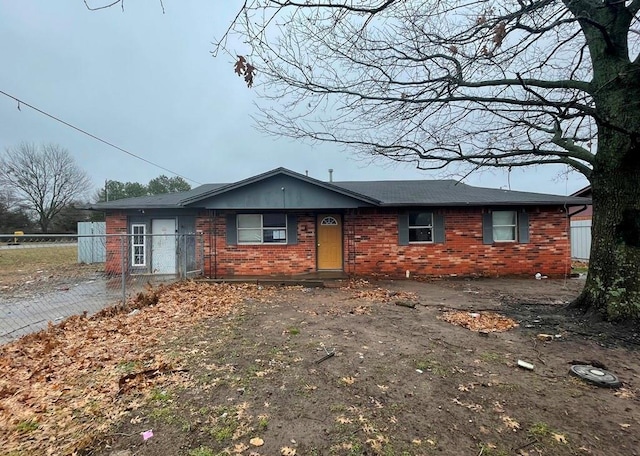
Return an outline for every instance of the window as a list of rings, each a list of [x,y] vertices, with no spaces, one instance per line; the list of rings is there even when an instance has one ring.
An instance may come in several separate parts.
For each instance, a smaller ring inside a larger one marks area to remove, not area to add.
[[[328,217],[324,217],[321,222],[321,225],[326,226],[335,226],[339,224],[335,217],[330,216],[326,216]]]
[[[132,254],[131,254],[133,266],[146,266],[146,225],[142,224],[135,224],[131,226],[132,230]]]
[[[410,213],[408,225],[409,229],[409,243],[429,242],[433,242],[433,214],[429,212],[418,212],[414,213]]]
[[[443,244],[446,242],[445,229],[445,215],[437,212],[415,210],[415,211],[406,213],[402,212],[398,214],[398,245],[421,244]]]
[[[516,236],[517,230],[517,215],[516,211],[494,211],[492,214],[493,238],[494,242],[514,242],[517,240]]]
[[[287,243],[287,218],[285,214],[237,214],[237,240],[239,244],[285,243]]]

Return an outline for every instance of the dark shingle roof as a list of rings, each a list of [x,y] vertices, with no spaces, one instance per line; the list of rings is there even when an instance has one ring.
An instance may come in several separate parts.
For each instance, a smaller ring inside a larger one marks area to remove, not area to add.
[[[352,196],[380,206],[478,206],[501,205],[577,205],[590,204],[590,199],[584,198],[505,190],[470,186],[453,180],[423,180],[327,182],[319,181],[283,168],[278,169],[231,184],[205,184],[186,192],[147,196],[92,204],[86,207],[95,210],[115,209],[180,208],[187,204],[191,207],[198,207],[197,202],[214,194],[223,193],[280,173],[295,177],[311,184]]]
[[[424,206],[505,205],[569,204],[585,204],[584,199],[555,195],[477,187],[472,186],[452,180],[430,180],[426,181],[412,180],[404,180],[402,181],[364,181],[334,182],[334,185],[378,199],[386,206],[405,206],[420,205]]]

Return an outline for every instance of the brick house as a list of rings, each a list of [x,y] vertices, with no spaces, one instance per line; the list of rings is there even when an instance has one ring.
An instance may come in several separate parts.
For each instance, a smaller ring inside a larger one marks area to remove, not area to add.
[[[570,231],[571,253],[572,259],[580,261],[588,261],[590,256],[591,244],[591,231],[593,211],[591,202],[580,207],[571,209],[569,215],[571,220],[570,225]],[[570,196],[592,199],[592,191],[590,185],[579,190]]]
[[[107,271],[119,272],[123,263],[134,273],[177,273],[183,256],[187,264],[200,255],[205,276],[217,278],[314,275],[328,272],[344,275],[403,277],[410,276],[477,276],[534,275],[537,271],[549,276],[560,276],[570,272],[570,253],[568,208],[587,204],[589,199],[474,187],[451,180],[325,182],[281,168],[230,184],[206,184],[186,192],[135,198],[92,204],[91,209],[105,211],[107,234],[125,233],[132,235],[126,249],[120,245],[117,237],[107,237]],[[175,238],[196,232],[202,245],[186,242],[178,249]]]

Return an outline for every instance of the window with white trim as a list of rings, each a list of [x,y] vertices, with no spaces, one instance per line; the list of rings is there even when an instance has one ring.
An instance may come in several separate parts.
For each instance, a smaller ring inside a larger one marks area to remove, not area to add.
[[[408,224],[409,232],[409,243],[422,243],[433,242],[433,214],[430,212],[415,212],[409,214],[409,220]]]
[[[146,224],[133,224],[131,227],[131,231],[133,235],[131,244],[132,248],[131,259],[132,257],[132,266],[146,266]]]
[[[285,214],[237,214],[237,240],[238,244],[270,244],[274,243],[279,244],[287,244],[287,218]]]
[[[494,242],[513,242],[517,241],[517,211],[493,211],[492,216],[493,238]]]

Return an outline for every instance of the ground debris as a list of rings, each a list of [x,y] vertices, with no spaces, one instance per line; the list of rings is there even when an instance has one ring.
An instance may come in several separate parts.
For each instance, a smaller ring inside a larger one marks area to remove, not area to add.
[[[374,302],[387,303],[392,301],[396,302],[413,303],[417,303],[418,299],[415,293],[394,291],[379,287],[371,287],[367,281],[357,281],[353,282],[350,282],[348,286],[343,287],[342,290],[351,291],[350,299],[362,299]]]
[[[484,312],[474,313],[458,311],[450,311],[444,313],[438,318],[449,323],[466,328],[473,331],[494,332],[502,332],[507,331],[518,326],[518,324],[515,320],[493,312]]]
[[[119,389],[118,390],[118,395],[125,393],[127,390],[132,388],[141,384],[144,386],[146,380],[154,378],[161,375],[165,375],[183,372],[188,372],[188,369],[175,369],[169,365],[163,363],[156,368],[146,370],[128,374],[121,377],[118,382]]]
[[[88,445],[126,412],[129,402],[126,394],[135,385],[135,395],[144,395],[159,384],[188,382],[179,361],[163,353],[160,344],[182,328],[206,319],[225,316],[239,309],[244,301],[269,302],[283,290],[271,288],[260,289],[254,284],[211,284],[188,281],[155,288],[151,287],[123,305],[115,306],[90,317],[83,315],[73,316],[56,325],[50,324],[47,329],[26,336],[0,347],[0,446],[4,451],[22,454],[70,454]],[[24,432],[26,427],[38,432]],[[136,314],[129,314],[134,309],[140,309]]]

